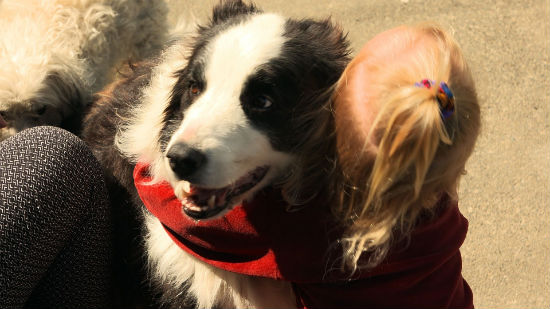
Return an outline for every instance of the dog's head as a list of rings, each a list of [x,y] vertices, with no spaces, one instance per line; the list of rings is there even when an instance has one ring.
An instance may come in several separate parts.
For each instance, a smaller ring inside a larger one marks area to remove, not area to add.
[[[0,70],[0,116],[6,121],[0,129],[0,141],[26,128],[41,125],[52,125],[65,127],[71,130],[71,126],[66,121],[73,115],[79,113],[82,103],[83,76],[82,65],[74,51],[73,46],[54,35],[53,16],[44,12],[41,6],[34,7],[12,2],[2,2],[0,6]]]
[[[37,90],[30,90],[22,92],[14,92],[12,87],[14,83],[25,83],[26,77],[17,81],[9,80],[0,83],[0,115],[4,120],[4,125],[0,125],[0,141],[24,129],[41,125],[50,125],[62,127],[71,130],[78,128],[78,116],[82,111],[82,102],[85,100],[79,88],[75,86],[75,81],[78,82],[78,78],[73,81],[67,81],[57,72],[51,71],[40,81]],[[0,75],[6,75],[5,72],[0,71]]]
[[[160,135],[160,150],[164,156],[162,164],[178,198],[182,200],[186,214],[197,219],[206,219],[221,215],[233,206],[250,197],[260,189],[293,173],[303,174],[316,165],[304,167],[304,158],[326,158],[324,147],[314,149],[321,139],[328,139],[326,132],[331,120],[327,105],[330,89],[339,77],[347,62],[347,43],[341,31],[327,20],[323,21],[286,19],[278,15],[263,13],[254,6],[237,1],[227,1],[216,7],[211,22],[199,29],[186,65],[175,73],[177,81],[171,91],[169,103],[163,111]]]

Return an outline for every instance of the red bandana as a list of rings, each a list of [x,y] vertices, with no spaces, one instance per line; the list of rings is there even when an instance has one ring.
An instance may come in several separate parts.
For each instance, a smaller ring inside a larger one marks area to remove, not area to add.
[[[342,231],[332,222],[328,206],[317,200],[298,212],[285,212],[284,201],[275,189],[267,189],[257,194],[253,201],[238,206],[221,218],[198,222],[191,219],[182,212],[182,204],[175,196],[172,188],[167,182],[150,185],[151,178],[148,173],[148,165],[139,163],[134,170],[134,179],[137,190],[147,209],[160,220],[171,239],[182,249],[199,259],[215,267],[242,274],[286,280],[293,283],[299,307],[307,308],[326,307],[473,307],[471,290],[461,275],[461,259],[459,248],[464,241],[467,229],[467,220],[460,214],[457,204],[446,197],[439,202],[447,205],[437,218],[419,226],[413,232],[407,247],[394,248],[380,265],[349,282],[327,271],[336,265],[334,259],[339,249],[334,246]]]

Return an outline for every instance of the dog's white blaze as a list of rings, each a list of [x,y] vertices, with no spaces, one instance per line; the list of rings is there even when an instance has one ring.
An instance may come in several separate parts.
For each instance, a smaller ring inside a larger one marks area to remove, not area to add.
[[[250,125],[241,106],[240,94],[248,77],[256,71],[258,67],[279,55],[286,40],[283,35],[284,31],[285,19],[275,14],[261,14],[253,17],[239,25],[233,27],[220,34],[208,47],[208,51],[205,61],[206,90],[185,113],[184,119],[167,148],[177,142],[185,142],[205,152],[208,157],[208,164],[201,172],[202,185],[212,187],[221,187],[235,181],[247,172],[260,165],[282,166],[288,162],[288,155],[273,150],[267,137]]]

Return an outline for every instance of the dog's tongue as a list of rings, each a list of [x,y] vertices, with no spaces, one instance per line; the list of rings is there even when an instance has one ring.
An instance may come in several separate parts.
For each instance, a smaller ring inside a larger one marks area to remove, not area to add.
[[[191,199],[196,205],[201,206],[207,206],[212,207],[225,204],[225,198],[229,190],[228,188],[216,189],[206,189],[200,188],[190,185],[190,186],[187,198]]]

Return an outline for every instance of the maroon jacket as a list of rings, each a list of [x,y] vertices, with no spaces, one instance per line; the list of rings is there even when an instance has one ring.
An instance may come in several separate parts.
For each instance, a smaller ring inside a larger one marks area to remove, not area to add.
[[[175,197],[172,187],[167,182],[149,185],[148,165],[138,164],[134,171],[135,184],[141,198],[148,210],[160,220],[168,234],[179,247],[199,259],[211,265],[225,270],[242,274],[292,281],[299,308],[337,307],[342,308],[394,308],[398,307],[415,308],[473,308],[472,292],[461,274],[461,257],[459,249],[465,239],[468,223],[458,210],[457,203],[445,196],[440,201],[440,211],[436,217],[416,227],[407,243],[396,244],[381,263],[373,269],[357,274],[350,280],[338,271],[337,260],[339,249],[336,245],[342,231],[334,222],[327,206],[315,201],[300,211],[286,213],[283,200],[277,190],[267,189],[257,194],[253,201],[238,206],[221,218],[198,222],[191,219],[182,212],[181,202]]]

